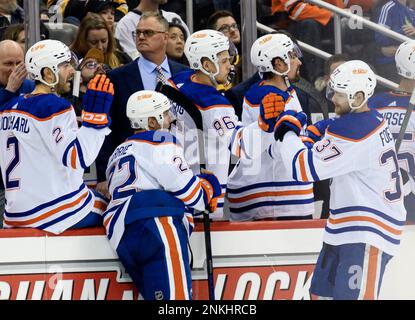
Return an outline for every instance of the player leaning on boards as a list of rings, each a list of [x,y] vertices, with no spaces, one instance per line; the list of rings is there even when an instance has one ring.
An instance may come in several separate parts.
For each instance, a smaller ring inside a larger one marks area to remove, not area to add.
[[[97,76],[90,82],[84,98],[84,108],[82,116],[82,126],[79,130],[73,106],[59,95],[70,92],[74,69],[71,63],[71,52],[65,44],[55,40],[44,40],[33,45],[26,54],[25,64],[29,74],[35,80],[36,86],[32,93],[11,98],[6,93],[2,96],[7,103],[0,103],[1,128],[0,133],[0,148],[2,152],[0,164],[5,184],[7,202],[4,215],[4,228],[29,227],[42,229],[57,234],[69,228],[102,225],[101,213],[105,210],[106,202],[89,190],[82,179],[85,168],[94,161],[106,135],[111,131],[107,128],[110,122],[108,115],[113,95],[112,85],[105,76]]]
[[[386,265],[398,249],[406,216],[406,212],[403,203],[402,183],[394,143],[387,125],[381,114],[368,108],[367,101],[374,91],[376,84],[375,74],[365,62],[354,60],[345,63],[336,68],[330,76],[328,91],[328,98],[333,101],[337,117],[325,129],[321,140],[310,149],[304,145],[298,135],[302,117],[289,111],[282,112],[276,124],[274,148],[280,150],[285,166],[293,168],[293,178],[299,181],[316,181],[320,179],[332,178],[331,186],[330,213],[325,229],[323,244],[313,275],[310,292],[321,298],[346,299],[377,299]],[[276,111],[271,108],[270,112]]]
[[[116,149],[110,158],[106,174],[112,199],[104,216],[104,222],[111,245],[118,254],[121,261],[133,280],[142,296],[147,300],[187,300],[192,298],[190,262],[188,252],[188,240],[193,227],[193,219],[191,215],[185,215],[185,205],[200,211],[207,209],[214,212],[221,192],[219,181],[213,174],[202,174],[194,176],[185,159],[183,150],[176,142],[176,138],[169,133],[171,119],[169,115],[170,103],[165,96],[157,92],[142,90],[131,95],[127,103],[127,116],[135,133]]]
[[[229,48],[229,39],[220,32],[213,30],[202,30],[192,34],[186,41],[184,51],[192,70],[179,73],[170,79],[169,83],[192,101],[199,110],[201,114],[203,125],[204,149],[206,169],[214,173],[221,183],[222,193],[218,203],[218,210],[211,216],[215,220],[222,220],[227,218],[223,211],[224,197],[227,185],[230,157],[231,153],[240,158],[251,158],[260,156],[262,150],[268,147],[273,140],[272,133],[266,133],[259,128],[261,118],[245,127],[239,122],[233,107],[223,94],[216,89],[217,85],[226,83],[231,69]],[[177,136],[180,141],[184,138],[181,144],[184,146],[186,158],[193,171],[198,172],[200,166],[205,160],[200,160],[197,152],[190,153],[197,150],[194,137],[189,135],[189,130],[194,129],[194,123],[185,111],[176,106],[178,130]]]
[[[415,40],[408,40],[400,45],[395,54],[395,61],[398,73],[401,77],[398,89],[390,92],[383,92],[376,94],[369,99],[368,104],[370,108],[374,108],[383,115],[389,126],[395,141],[399,134],[406,113],[410,102],[410,98],[415,86]],[[403,191],[405,195],[404,200],[405,207],[407,210],[407,221],[415,222],[415,145],[414,141],[415,131],[415,116],[413,110],[406,128],[398,154],[399,167],[407,173],[407,178],[403,173],[403,180],[404,186]],[[408,180],[407,184],[404,180]]]
[[[276,151],[273,157],[267,148],[258,159],[240,159],[237,165],[229,177],[227,199],[230,210],[231,220],[238,221],[252,220],[268,218],[278,219],[311,219],[314,209],[313,182],[299,182],[292,179],[291,167],[285,168],[282,162],[280,153]],[[260,81],[252,85],[246,93],[243,102],[242,122],[245,126],[257,121],[260,111],[260,103],[282,103],[286,110],[303,111],[294,88],[290,85],[291,81],[295,82],[299,77],[301,51],[286,34],[269,34],[258,38],[254,43],[251,49],[251,63],[257,67],[262,77]]]

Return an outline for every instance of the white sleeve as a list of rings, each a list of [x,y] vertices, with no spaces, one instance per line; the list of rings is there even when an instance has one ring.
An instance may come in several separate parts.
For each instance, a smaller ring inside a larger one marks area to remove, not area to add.
[[[153,159],[162,159],[163,163],[162,165],[153,166],[153,173],[160,185],[167,191],[171,192],[174,196],[183,201],[186,206],[202,211],[205,209],[206,205],[204,201],[204,192],[199,178],[193,174],[185,159],[183,149],[176,144],[169,144],[171,145],[157,147],[154,151]]]
[[[304,145],[294,132],[287,132],[284,137],[283,142],[274,142],[272,149],[272,153],[279,152],[283,160],[284,164],[287,168],[292,168],[293,178],[298,181],[309,182],[322,180],[342,175],[367,168],[369,161],[362,161],[361,156],[362,152],[365,152],[365,147],[360,143],[350,142],[332,137],[326,136],[320,141],[314,144],[313,148],[309,149]]]
[[[75,112],[71,106],[64,112],[45,121],[42,121],[39,131],[45,143],[57,160],[67,167],[76,170],[83,170],[93,163],[97,156],[106,136],[112,131],[108,128],[98,129],[83,127],[78,129]]]

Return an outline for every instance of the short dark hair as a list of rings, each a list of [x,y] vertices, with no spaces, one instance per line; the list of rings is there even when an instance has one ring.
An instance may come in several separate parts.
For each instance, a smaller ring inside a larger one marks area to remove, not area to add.
[[[231,17],[234,18],[233,14],[230,12],[226,10],[221,10],[214,12],[208,19],[207,24],[207,28],[210,29],[216,29],[216,25],[217,21],[221,18],[227,17]]]
[[[350,60],[350,59],[349,55],[345,54],[335,54],[326,60],[326,61],[324,65],[324,73],[326,76],[330,76],[330,66],[334,64],[343,61],[345,62]]]
[[[184,39],[186,42],[187,38],[187,33],[183,25],[178,23],[169,22],[169,30],[174,27],[179,28],[182,32],[184,36]]]

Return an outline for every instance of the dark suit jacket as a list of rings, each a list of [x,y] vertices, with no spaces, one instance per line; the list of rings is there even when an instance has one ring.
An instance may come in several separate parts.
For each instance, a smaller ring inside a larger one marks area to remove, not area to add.
[[[105,176],[105,172],[108,160],[110,156],[117,146],[123,142],[134,133],[133,129],[131,128],[129,120],[126,115],[126,105],[129,97],[134,93],[140,90],[144,90],[144,88],[136,59],[130,63],[116,69],[110,71],[108,75],[114,86],[114,97],[110,112],[111,118],[111,125],[110,127],[112,131],[110,135],[106,137],[104,144],[96,161],[98,178],[99,182],[106,180]],[[168,61],[172,76],[182,71],[188,70],[188,67],[177,63],[169,59]]]

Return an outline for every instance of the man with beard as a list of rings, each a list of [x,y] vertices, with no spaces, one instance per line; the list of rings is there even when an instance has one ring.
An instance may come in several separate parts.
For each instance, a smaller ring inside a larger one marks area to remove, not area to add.
[[[229,204],[231,221],[243,221],[265,219],[285,220],[292,219],[311,219],[314,211],[313,183],[295,182],[292,177],[291,170],[283,165],[280,154],[276,152],[272,156],[267,148],[257,160],[244,159],[240,160],[230,175],[228,183],[228,191],[226,200]],[[283,101],[289,110],[302,111],[295,89],[291,86],[290,81],[298,81],[301,55],[300,50],[289,37],[283,34],[269,34],[261,37],[255,41],[251,49],[251,62],[255,65],[262,76],[262,80],[252,85],[245,95],[242,116],[242,122],[245,126],[257,120],[261,104],[269,104],[275,101]]]
[[[312,278],[310,292],[320,298],[345,300],[370,299],[377,299],[387,264],[399,248],[406,217],[403,199],[403,186],[393,136],[384,117],[377,111],[368,107],[367,101],[373,95],[376,85],[376,75],[364,61],[355,60],[344,63],[337,67],[330,76],[327,95],[334,104],[337,117],[325,126],[320,127],[321,140],[315,143],[312,148],[308,148],[298,136],[304,123],[304,115],[286,109],[279,117],[275,127],[275,140],[269,153],[273,156],[279,153],[285,166],[292,169],[292,176],[295,181],[304,182],[332,179],[331,185],[330,214],[325,227],[322,248]],[[264,105],[262,112],[272,113],[282,110]]]
[[[270,133],[264,133],[259,126],[268,126],[262,122],[262,116],[257,115],[256,119],[244,126],[239,121],[230,102],[217,89],[218,84],[225,84],[228,80],[228,76],[231,69],[229,48],[230,50],[229,40],[224,34],[218,31],[206,29],[193,33],[186,41],[184,51],[192,70],[178,73],[170,79],[169,83],[194,103],[200,111],[203,127],[204,149],[205,159],[200,159],[199,154],[191,153],[198,150],[197,143],[189,133],[195,128],[186,111],[176,105],[175,109],[177,113],[177,132],[176,136],[185,149],[185,156],[192,170],[198,172],[200,166],[205,165],[206,169],[217,176],[222,188],[222,194],[218,201],[218,208],[215,213],[210,215],[214,220],[223,220],[228,218],[227,212],[224,208],[224,197],[227,189],[230,155],[234,155],[238,158],[255,158],[270,145]]]
[[[71,63],[71,53],[68,47],[60,41],[52,40],[44,40],[33,45],[26,54],[25,61],[26,69],[36,85],[32,93],[13,98],[7,102],[0,101],[0,147],[2,155],[0,163],[6,191],[6,205],[3,224],[5,228],[36,228],[58,234],[69,228],[76,228],[101,225],[102,219],[101,214],[107,205],[100,197],[86,187],[82,178],[84,169],[94,161],[105,137],[111,131],[107,128],[110,123],[109,112],[113,95],[113,87],[106,75],[98,75],[90,82],[84,97],[84,109],[82,115],[82,127],[78,129],[75,112],[71,104],[59,96],[71,90],[71,83],[75,71]]]

